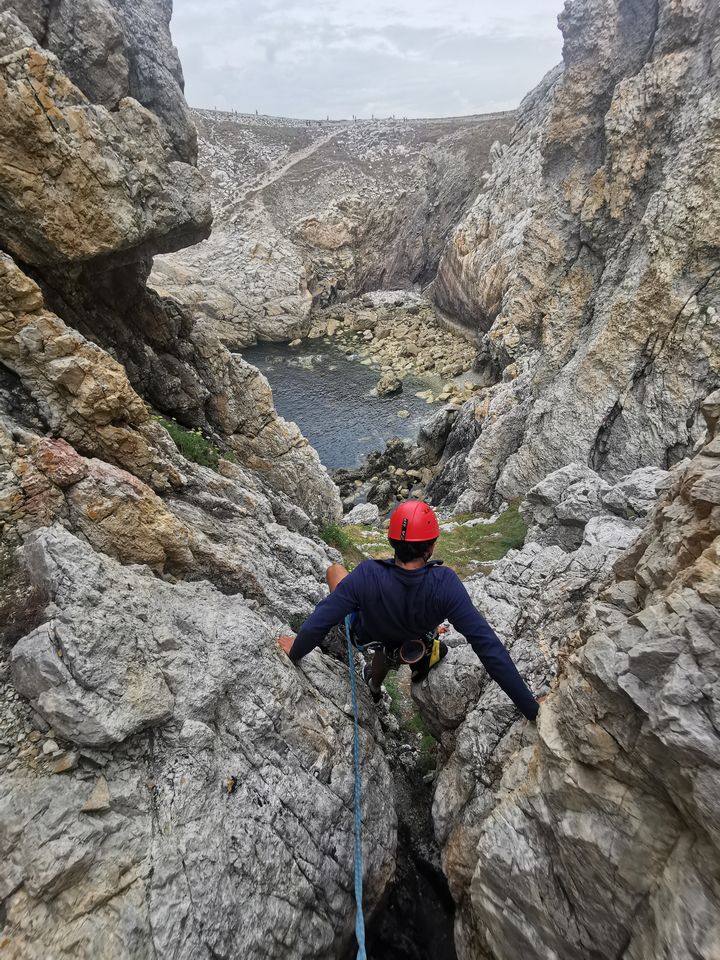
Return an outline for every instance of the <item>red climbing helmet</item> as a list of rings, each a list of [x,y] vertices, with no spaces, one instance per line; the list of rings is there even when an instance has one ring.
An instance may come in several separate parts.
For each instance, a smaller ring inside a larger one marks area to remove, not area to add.
[[[435,513],[429,505],[421,501],[415,500],[410,500],[398,506],[391,516],[388,533],[388,539],[393,540],[412,542],[419,542],[433,540],[439,536],[440,532],[439,524]]]

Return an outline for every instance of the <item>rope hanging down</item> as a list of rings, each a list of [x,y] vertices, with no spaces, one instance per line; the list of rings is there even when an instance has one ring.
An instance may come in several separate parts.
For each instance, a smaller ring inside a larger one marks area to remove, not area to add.
[[[366,960],[364,914],[363,916],[361,822],[361,776],[360,765],[357,687],[353,645],[351,638],[351,620],[349,616],[345,618],[345,628],[348,650],[348,658],[352,698],[354,725],[354,742],[353,746],[354,768],[354,836],[355,840],[354,859],[354,876],[356,907],[356,919],[355,928],[358,947],[357,960]]]

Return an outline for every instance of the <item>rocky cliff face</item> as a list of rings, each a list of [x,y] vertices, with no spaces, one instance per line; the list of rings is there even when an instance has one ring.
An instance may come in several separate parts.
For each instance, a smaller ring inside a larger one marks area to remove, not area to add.
[[[612,487],[581,465],[559,471],[532,491],[524,508],[532,523],[528,544],[496,565],[491,576],[468,584],[475,600],[509,642],[514,656],[540,691],[557,674],[536,729],[517,720],[463,646],[455,649],[417,693],[418,703],[442,740],[446,759],[436,787],[433,811],[445,869],[458,905],[456,940],[459,958],[628,958],[715,958],[720,952],[717,809],[719,745],[717,715],[720,650],[720,466],[718,436],[720,393],[714,393],[703,407],[709,435],[698,455],[667,473],[639,471]],[[649,510],[655,488],[662,495],[641,534],[638,520]]]
[[[638,0],[621,4],[570,0],[559,20],[565,39],[563,61],[522,104],[510,145],[497,156],[489,184],[453,235],[441,261],[433,292],[439,308],[483,335],[479,361],[489,389],[458,422],[435,496],[460,503],[467,509],[522,494],[551,471],[574,460],[589,465],[611,481],[642,465],[670,466],[687,454],[702,431],[699,403],[720,379],[720,186],[715,159],[719,143],[718,45],[720,13],[717,3]]]
[[[201,429],[281,494],[291,495],[315,520],[333,519],[340,509],[337,495],[314,453],[295,428],[276,417],[268,384],[257,372],[229,353],[203,324],[195,323],[177,304],[164,302],[145,286],[150,255],[207,237],[211,220],[209,200],[200,172],[192,164],[195,134],[181,92],[182,77],[168,31],[169,3],[111,4],[98,0],[87,5],[20,3],[0,15],[1,88],[0,207],[2,214],[3,341],[0,361],[18,376],[40,406],[46,426],[61,437],[70,419],[74,430],[66,437],[82,454],[101,455],[126,468],[141,440],[130,434],[137,428],[147,437],[157,436],[143,402],[195,429]],[[107,376],[120,393],[101,398]],[[98,446],[98,423],[105,435],[104,449]],[[153,55],[145,47],[152,35]]]
[[[195,135],[182,94],[182,78],[168,32],[170,3],[90,0],[86,3],[3,3],[0,12],[0,810],[0,948],[7,957],[338,957],[352,941],[352,731],[346,667],[318,654],[296,671],[274,645],[275,635],[307,614],[323,593],[322,573],[332,555],[317,537],[317,523],[339,515],[338,493],[300,432],[277,417],[266,380],[223,347],[207,327],[145,287],[151,256],[208,235],[211,205],[193,160]],[[367,780],[365,805],[368,908],[379,901],[393,873],[396,826],[381,730],[361,693],[361,749]],[[189,453],[186,459],[165,428],[169,417]]]
[[[225,343],[238,347],[260,340],[289,340],[309,332],[311,306],[377,289],[411,288],[431,280],[447,235],[463,213],[487,167],[492,143],[507,137],[513,114],[421,121],[395,120],[323,123],[196,111],[200,137],[200,165],[211,186],[217,221],[211,238],[197,247],[156,261],[151,284],[188,305],[194,316],[203,318]]]

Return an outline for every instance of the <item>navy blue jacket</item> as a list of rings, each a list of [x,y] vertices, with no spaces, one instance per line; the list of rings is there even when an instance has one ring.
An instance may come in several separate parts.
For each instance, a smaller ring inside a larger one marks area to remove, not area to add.
[[[354,611],[359,613],[359,635],[363,642],[376,641],[391,649],[423,636],[447,619],[470,643],[487,671],[527,718],[536,719],[539,705],[519,674],[509,654],[489,625],[476,609],[462,582],[453,570],[432,562],[418,569],[406,569],[396,565],[393,560],[366,560],[340,582],[335,590],[321,601],[298,633],[289,655],[295,663],[317,646],[332,627],[342,622],[346,615]]]

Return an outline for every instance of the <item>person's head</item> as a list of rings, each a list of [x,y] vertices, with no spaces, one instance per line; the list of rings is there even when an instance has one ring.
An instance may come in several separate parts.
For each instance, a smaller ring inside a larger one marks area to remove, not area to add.
[[[403,563],[408,563],[418,559],[428,560],[432,554],[434,546],[440,532],[438,520],[432,508],[422,501],[412,500],[399,505],[391,516],[388,534],[388,539],[395,552],[396,559]]]

